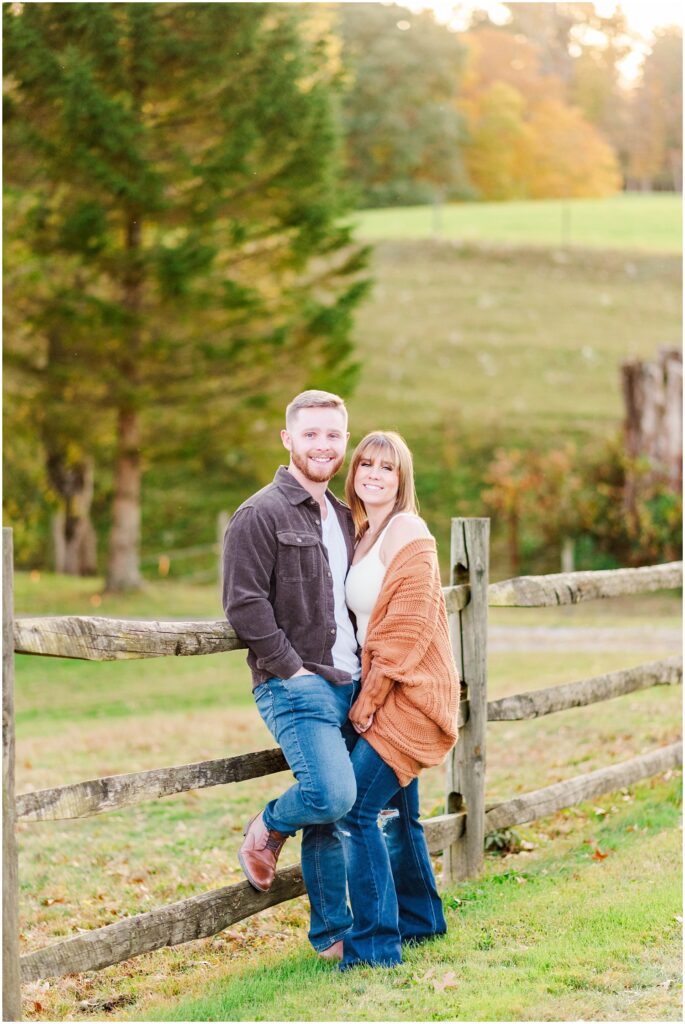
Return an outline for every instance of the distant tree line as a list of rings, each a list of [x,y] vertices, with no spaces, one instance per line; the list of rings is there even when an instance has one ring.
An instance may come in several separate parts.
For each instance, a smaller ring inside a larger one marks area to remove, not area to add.
[[[399,205],[454,199],[511,199],[608,195],[623,187],[680,190],[682,167],[682,34],[677,27],[659,30],[635,87],[628,91],[621,84],[619,63],[628,54],[633,38],[621,11],[603,17],[588,3],[509,3],[510,21],[496,27],[482,11],[474,14],[468,31],[457,33],[436,22],[431,12],[413,13],[397,5],[338,4],[339,29],[346,79],[343,112],[349,174],[364,206]]]

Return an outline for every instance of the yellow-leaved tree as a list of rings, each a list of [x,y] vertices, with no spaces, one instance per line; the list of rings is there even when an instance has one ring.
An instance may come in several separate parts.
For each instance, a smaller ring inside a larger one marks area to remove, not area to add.
[[[580,110],[557,99],[544,99],[532,108],[528,124],[531,142],[529,171],[527,175],[530,198],[581,197],[596,197],[614,194],[621,188],[621,177],[616,157],[612,148],[601,136],[597,129],[585,120]]]
[[[531,144],[530,130],[525,120],[525,100],[519,91],[505,82],[495,81],[490,87],[472,99],[464,102],[463,106],[470,128],[469,142],[464,151],[465,165],[473,186],[482,197],[495,200],[523,198],[527,196],[527,177]]]
[[[462,85],[462,98],[459,105],[468,126],[468,141],[464,151],[464,162],[475,190],[482,199],[499,200],[610,195],[621,187],[621,178],[614,150],[578,108],[568,103],[566,86],[558,76],[543,72],[539,46],[522,36],[487,28],[466,34],[468,57]]]

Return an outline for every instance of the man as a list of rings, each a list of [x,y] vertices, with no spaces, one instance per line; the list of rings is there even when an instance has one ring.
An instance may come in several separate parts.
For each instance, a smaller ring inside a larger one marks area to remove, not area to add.
[[[302,868],[311,906],[310,942],[327,959],[342,957],[342,938],[353,922],[347,905],[344,855],[335,822],[350,810],[356,798],[356,785],[348,751],[355,737],[347,715],[359,691],[360,665],[355,632],[345,604],[344,581],[354,550],[354,530],[349,508],[326,489],[329,481],[342,466],[349,437],[345,405],[339,397],[323,391],[304,391],[289,404],[281,440],[290,454],[289,466],[279,468],[273,482],[243,503],[232,518],[224,540],[224,611],[247,648],[254,695],[262,718],[283,751],[297,782],[249,821],[238,857],[249,882],[260,891],[268,891],[274,879],[278,857],[286,839],[302,829]]]

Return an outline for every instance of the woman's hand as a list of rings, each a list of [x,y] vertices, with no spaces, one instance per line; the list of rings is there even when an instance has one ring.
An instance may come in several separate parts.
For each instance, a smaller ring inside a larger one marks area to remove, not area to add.
[[[358,725],[354,722],[352,723],[353,727],[358,734],[364,734],[370,727],[373,721],[373,714],[367,721],[365,726]]]
[[[375,704],[362,692],[352,706],[349,713],[349,718],[353,726],[358,733],[365,733],[371,725],[376,708]]]

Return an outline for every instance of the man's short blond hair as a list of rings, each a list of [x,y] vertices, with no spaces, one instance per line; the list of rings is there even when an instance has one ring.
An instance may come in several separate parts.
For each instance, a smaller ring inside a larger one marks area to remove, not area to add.
[[[348,415],[344,400],[335,394],[320,390],[307,390],[296,396],[287,406],[285,417],[287,430],[291,430],[298,412],[306,408],[338,408],[343,415],[346,430]]]

